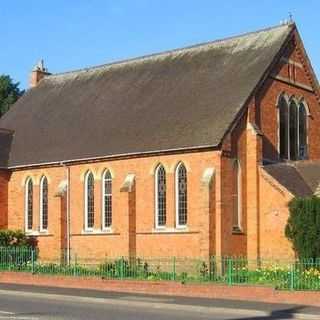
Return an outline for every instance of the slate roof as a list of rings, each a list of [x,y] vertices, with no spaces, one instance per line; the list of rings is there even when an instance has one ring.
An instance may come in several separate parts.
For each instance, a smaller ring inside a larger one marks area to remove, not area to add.
[[[296,25],[290,24],[267,29],[239,36],[134,59],[76,71],[48,76],[42,80],[38,86],[29,90],[25,94],[0,121],[0,128],[6,128],[14,131],[9,160],[1,159],[0,164],[11,167],[58,162],[65,160],[70,160],[193,148],[218,146],[227,130],[235,120],[239,112],[272,63]]]
[[[264,166],[264,170],[268,173],[274,178],[289,191],[294,195],[299,197],[310,196],[316,193],[320,190],[318,189],[320,182],[320,161],[298,161],[296,162],[281,163]]]
[[[8,130],[0,129],[0,168],[7,168],[8,166],[9,157],[11,146],[12,141],[13,137],[13,132]]]

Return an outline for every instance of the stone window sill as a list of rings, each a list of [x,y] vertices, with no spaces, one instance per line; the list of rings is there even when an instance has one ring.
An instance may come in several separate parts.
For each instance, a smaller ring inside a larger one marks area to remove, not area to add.
[[[173,228],[169,228],[163,227],[165,228],[154,228],[152,231],[152,233],[184,233],[189,232],[189,231],[188,227],[185,227],[181,228],[183,227]]]
[[[47,231],[27,231],[26,234],[26,236],[52,236],[52,234],[51,234]]]
[[[111,228],[107,228],[109,229],[102,229],[86,230],[82,230],[81,233],[83,235],[100,235],[115,234]]]

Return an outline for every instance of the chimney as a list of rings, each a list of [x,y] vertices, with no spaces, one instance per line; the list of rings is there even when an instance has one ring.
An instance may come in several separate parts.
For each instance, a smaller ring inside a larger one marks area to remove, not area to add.
[[[33,69],[31,73],[30,82],[30,87],[32,88],[37,86],[38,84],[45,76],[50,75],[50,74],[47,69],[47,68],[44,67],[44,61],[42,60],[40,60],[36,66]]]

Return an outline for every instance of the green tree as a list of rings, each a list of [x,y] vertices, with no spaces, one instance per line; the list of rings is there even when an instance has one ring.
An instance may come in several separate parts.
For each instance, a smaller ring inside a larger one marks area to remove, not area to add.
[[[10,76],[6,75],[0,75],[0,116],[1,116],[8,111],[12,104],[14,104],[18,99],[24,92],[24,91],[19,89],[19,83],[14,83],[14,82]]]
[[[289,204],[290,213],[285,230],[286,237],[292,242],[295,251],[300,259],[316,258],[320,258],[320,198],[313,196],[315,197],[301,198],[294,198]]]

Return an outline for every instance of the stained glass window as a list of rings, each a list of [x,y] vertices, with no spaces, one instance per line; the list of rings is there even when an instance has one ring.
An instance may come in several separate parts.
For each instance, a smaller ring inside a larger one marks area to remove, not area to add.
[[[307,114],[306,109],[303,103],[301,103],[299,107],[299,158],[302,159],[306,159],[307,157],[308,152],[307,151]]]
[[[27,181],[26,186],[26,220],[27,218],[26,226],[27,230],[32,230],[33,226],[33,183],[30,177]]]
[[[290,104],[289,119],[289,124],[290,144],[290,160],[297,160],[298,158],[298,108],[295,102],[292,101]]]
[[[279,150],[281,159],[287,159],[295,161],[301,159],[307,159],[307,111],[304,103],[297,104],[294,99],[290,99],[289,105],[283,96],[278,104],[279,110]]]
[[[86,228],[90,229],[94,227],[94,178],[93,173],[89,172],[86,177]]]
[[[104,175],[103,184],[104,196],[103,194],[104,200],[104,208],[103,206],[104,214],[104,228],[110,228],[112,224],[112,178],[110,172],[111,171],[106,171]]]
[[[288,116],[288,106],[286,100],[282,97],[279,104],[279,113],[280,127],[279,131],[280,145],[280,157],[283,159],[288,159],[288,142],[289,136],[288,131],[289,127]]]
[[[40,206],[41,222],[41,229],[43,230],[47,230],[48,228],[48,181],[46,177],[43,177],[41,181],[40,188],[40,202],[41,208]]]
[[[156,188],[156,226],[165,226],[166,224],[166,173],[164,167],[161,165],[159,165],[156,170],[156,176],[155,174],[156,182],[155,180]]]
[[[178,226],[183,226],[187,224],[188,213],[187,206],[187,172],[185,166],[181,163],[180,163],[177,168],[176,176],[177,208],[177,222]]]

